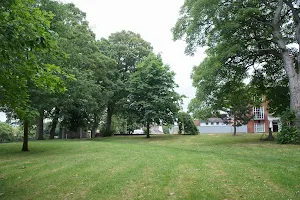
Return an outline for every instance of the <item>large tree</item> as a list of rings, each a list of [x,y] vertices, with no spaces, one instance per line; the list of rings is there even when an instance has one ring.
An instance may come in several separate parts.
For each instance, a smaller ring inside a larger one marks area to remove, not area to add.
[[[91,128],[94,135],[99,123],[109,96],[106,86],[111,83],[111,78],[116,67],[116,62],[108,57],[103,55],[97,45],[94,33],[90,30],[89,25],[86,19],[86,14],[72,4],[66,4],[48,0],[40,0],[40,4],[41,8],[54,14],[50,29],[56,33],[56,37],[58,41],[58,46],[65,56],[51,61],[46,55],[41,59],[48,60],[60,66],[65,70],[73,75],[76,78],[67,82],[68,90],[63,94],[55,94],[55,95],[34,90],[35,94],[32,99],[35,106],[39,108],[40,113],[39,120],[39,124],[41,124],[43,111],[47,111],[48,117],[52,119],[50,131],[50,139],[53,139],[56,127],[60,120],[63,127],[75,132],[81,128]],[[40,128],[39,135],[41,135],[42,128]]]
[[[30,99],[29,88],[32,86],[41,90],[52,92],[65,90],[65,84],[60,75],[66,74],[56,65],[47,61],[41,62],[40,58],[46,55],[54,59],[58,52],[58,48],[54,32],[50,29],[50,24],[53,17],[52,13],[40,9],[38,2],[33,0],[26,0],[22,1],[16,0],[11,0],[0,3],[0,22],[1,26],[0,41],[0,62],[2,70],[0,76],[0,106],[6,110],[9,110],[16,114],[18,118],[22,120],[24,125],[24,138],[22,151],[28,151],[28,129],[30,122],[37,113],[30,103]]]
[[[151,51],[152,53],[152,48],[151,44],[143,39],[140,35],[130,31],[122,31],[120,32],[112,33],[107,40],[103,38],[99,41],[99,47],[103,54],[113,59],[117,62],[117,74],[111,78],[113,78],[113,82],[108,85],[107,86],[112,94],[107,104],[107,114],[105,136],[110,136],[112,133],[111,128],[112,118],[113,114],[119,113],[120,114],[124,113],[124,101],[128,94],[127,90],[126,90],[129,78],[132,73],[136,71],[137,65],[144,57],[148,56]]]
[[[188,45],[186,49],[186,53],[193,54],[197,46],[207,46],[214,50],[221,65],[221,69],[240,74],[246,75],[249,68],[263,68],[264,76],[271,75],[266,72],[271,72],[278,73],[272,69],[277,62],[278,71],[283,71],[288,79],[289,92],[290,96],[290,106],[291,110],[295,111],[297,117],[296,124],[299,129],[300,125],[300,56],[298,48],[293,48],[293,44],[299,47],[300,43],[300,32],[299,1],[294,0],[268,0],[264,1],[252,0],[243,1],[201,0],[186,0],[180,12],[181,15],[173,29],[174,40],[184,38]]]
[[[147,138],[149,138],[150,129],[150,125],[153,123],[161,124],[162,123],[173,123],[177,116],[179,110],[179,106],[180,96],[174,91],[177,86],[174,80],[175,73],[171,71],[169,66],[164,65],[160,57],[153,54],[151,54],[143,60],[138,66],[137,71],[133,73],[130,77],[128,87],[129,94],[127,100],[127,104],[132,114],[136,115],[139,119],[147,128]]]

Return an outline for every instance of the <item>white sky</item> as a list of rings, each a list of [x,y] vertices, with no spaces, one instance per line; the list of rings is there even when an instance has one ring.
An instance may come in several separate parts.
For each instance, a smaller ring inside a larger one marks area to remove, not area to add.
[[[76,6],[87,14],[87,19],[90,23],[90,26],[96,34],[97,39],[103,37],[107,38],[112,33],[124,30],[129,30],[140,34],[142,38],[151,43],[156,53],[161,52],[164,63],[169,64],[172,69],[176,74],[176,82],[179,86],[177,92],[188,97],[184,102],[183,108],[185,111],[191,98],[193,98],[195,94],[195,90],[192,86],[192,82],[190,76],[193,66],[199,64],[205,58],[204,49],[199,49],[195,56],[191,57],[184,54],[184,50],[186,45],[184,41],[173,42],[172,37],[171,29],[175,24],[179,16],[179,11],[185,0],[63,0],[63,2],[73,2]],[[0,121],[4,121],[5,119],[1,113],[0,116]]]

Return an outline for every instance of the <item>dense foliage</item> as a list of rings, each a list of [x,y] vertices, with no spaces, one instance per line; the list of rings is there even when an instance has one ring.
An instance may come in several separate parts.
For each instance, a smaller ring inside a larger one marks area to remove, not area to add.
[[[281,116],[281,122],[282,126],[280,131],[277,136],[277,142],[281,144],[300,144],[300,130],[293,126],[293,122],[294,124],[296,119],[295,113],[289,110],[286,110]]]
[[[128,96],[127,103],[131,112],[132,113],[137,116],[141,123],[143,123],[147,128],[147,137],[149,137],[150,125],[154,123],[159,124],[173,124],[175,120],[177,114],[179,110],[179,106],[180,96],[175,92],[176,84],[174,80],[175,73],[171,71],[169,66],[163,64],[162,59],[154,54],[150,54],[139,64],[136,71],[130,77],[128,88],[129,95]]]
[[[138,34],[131,31],[122,31],[113,33],[106,39],[97,40],[86,19],[86,14],[71,3],[64,3],[52,0],[9,0],[0,3],[0,26],[1,30],[0,37],[0,108],[8,114],[11,118],[20,119],[24,133],[23,151],[28,151],[28,139],[31,134],[31,127],[36,127],[36,139],[45,139],[44,118],[51,119],[49,127],[49,139],[53,139],[58,132],[59,137],[64,138],[66,133],[80,137],[84,131],[91,130],[91,136],[94,137],[101,124],[104,125],[103,136],[110,136],[115,132],[130,133],[144,121],[143,117],[132,113],[127,101],[132,93],[137,94],[138,87],[128,90],[132,75],[138,71],[137,67],[148,55],[153,53],[153,49],[150,43],[146,41]],[[166,98],[156,103],[174,102],[178,99],[174,90],[174,74],[168,71],[169,67],[162,67],[167,72],[163,76],[169,84],[161,88],[169,87],[170,91],[174,97],[173,101]],[[175,107],[170,108],[168,115],[177,115]],[[161,59],[159,64],[163,66]],[[137,73],[134,77],[141,75]],[[164,84],[162,81],[157,84]]]
[[[194,122],[191,116],[187,113],[183,112],[179,112],[178,115],[178,117],[179,133],[182,134],[196,135],[200,132],[199,131],[194,123]]]
[[[8,124],[6,123],[0,122],[0,143],[3,142],[10,142],[14,140],[14,131],[12,127]]]

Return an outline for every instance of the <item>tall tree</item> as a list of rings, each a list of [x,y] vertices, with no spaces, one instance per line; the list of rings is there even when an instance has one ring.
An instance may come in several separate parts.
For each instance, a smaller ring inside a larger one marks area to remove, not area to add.
[[[137,71],[133,73],[130,77],[128,87],[129,95],[127,99],[127,103],[133,114],[134,113],[147,128],[147,138],[151,137],[150,136],[150,125],[153,123],[161,124],[161,122],[166,123],[173,123],[177,115],[179,110],[179,106],[180,96],[174,91],[177,86],[174,80],[175,73],[170,70],[169,66],[164,65],[160,57],[153,54],[151,54],[143,60],[137,67]]]
[[[53,33],[50,28],[50,23],[52,19],[53,15],[49,12],[40,9],[38,3],[33,0],[11,0],[0,3],[0,21],[1,31],[0,35],[1,39],[0,44],[0,62],[2,68],[0,78],[0,106],[8,109],[15,113],[24,123],[24,138],[22,151],[28,151],[28,125],[32,118],[37,112],[30,106],[29,87],[32,85],[43,90],[47,90],[51,92],[57,90],[61,91],[65,90],[64,82],[60,77],[64,72],[56,65],[46,62],[40,62],[40,57],[45,55],[54,56],[57,52],[57,44]]]
[[[112,135],[111,130],[112,116],[116,113],[122,113],[125,104],[124,100],[128,94],[126,90],[130,74],[136,71],[137,64],[152,51],[152,47],[150,43],[144,40],[140,35],[130,31],[122,31],[111,34],[108,39],[102,38],[99,42],[99,47],[103,54],[113,59],[117,62],[117,73],[114,77],[113,83],[108,86],[112,94],[107,104],[107,114],[105,135],[108,136]]]
[[[86,18],[86,14],[72,4],[66,4],[48,0],[40,0],[42,8],[55,14],[51,24],[51,29],[56,32],[60,50],[64,52],[65,57],[61,57],[53,61],[61,66],[65,70],[74,75],[76,79],[68,82],[68,89],[66,93],[53,95],[48,94],[44,95],[40,92],[34,102],[48,112],[52,121],[50,135],[50,139],[54,139],[54,133],[60,117],[63,127],[75,132],[80,128],[88,128],[97,129],[101,117],[107,101],[109,97],[109,92],[105,87],[111,83],[111,78],[116,67],[116,62],[108,57],[103,55],[98,47],[95,39],[95,35],[90,29]],[[49,101],[43,101],[44,97]],[[47,60],[47,57],[42,58]]]
[[[208,46],[216,51],[222,69],[245,75],[250,68],[259,66],[268,72],[275,71],[268,68],[277,62],[288,78],[291,110],[295,111],[297,117],[296,124],[299,129],[300,127],[300,72],[299,68],[300,58],[299,50],[295,48],[290,44],[300,45],[300,32],[299,1],[293,0],[268,0],[264,1],[250,0],[246,1],[198,0],[194,1],[186,0],[180,12],[181,15],[173,29],[174,40],[184,38],[188,45],[185,52],[192,55],[197,46]]]

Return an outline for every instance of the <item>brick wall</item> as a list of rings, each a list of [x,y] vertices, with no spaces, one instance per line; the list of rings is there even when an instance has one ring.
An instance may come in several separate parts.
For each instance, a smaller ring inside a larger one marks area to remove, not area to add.
[[[250,120],[248,124],[248,132],[250,133],[254,133],[255,131],[255,129],[254,124],[257,123],[264,123],[265,125],[265,132],[268,132],[269,128],[268,112],[268,102],[264,102],[262,105],[264,108],[264,120]]]

